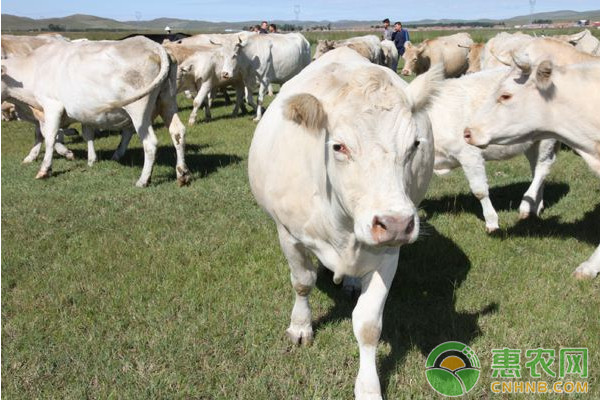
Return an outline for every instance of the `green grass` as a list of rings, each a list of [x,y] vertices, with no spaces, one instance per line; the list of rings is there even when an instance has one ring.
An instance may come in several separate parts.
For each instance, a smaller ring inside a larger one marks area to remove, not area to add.
[[[22,122],[2,123],[2,393],[6,399],[55,398],[350,399],[358,366],[358,351],[350,320],[354,302],[332,283],[331,273],[320,271],[316,290],[311,295],[316,336],[312,348],[293,348],[284,336],[294,298],[286,263],[279,247],[273,222],[255,203],[247,184],[247,153],[255,126],[250,117],[228,118],[232,108],[217,100],[212,123],[201,122],[187,130],[187,162],[195,178],[190,187],[178,188],[175,183],[174,150],[164,126],[157,130],[160,148],[150,187],[141,190],[133,186],[140,173],[143,159],[140,141],[135,137],[122,163],[109,160],[120,138],[108,135],[95,140],[100,160],[93,168],[86,165],[86,146],[79,137],[67,138],[67,146],[76,152],[76,162],[55,158],[54,177],[44,181],[33,180],[39,164],[20,164],[32,143],[32,126]],[[383,336],[379,349],[378,368],[386,399],[434,398],[425,378],[424,362],[430,350],[442,341],[459,340],[472,347],[482,362],[482,376],[469,398],[490,398],[492,348],[510,347],[520,349],[588,346],[590,353],[590,383],[591,398],[600,398],[600,280],[581,282],[571,279],[571,271],[590,255],[600,240],[600,183],[572,151],[561,151],[546,186],[547,209],[540,220],[518,221],[518,203],[529,182],[529,168],[524,158],[487,165],[492,197],[499,213],[502,232],[496,236],[485,235],[479,202],[472,196],[460,169],[443,178],[434,178],[421,212],[426,222],[425,234],[418,242],[402,249],[399,269],[385,308]],[[187,121],[191,103],[181,98],[182,120]]]

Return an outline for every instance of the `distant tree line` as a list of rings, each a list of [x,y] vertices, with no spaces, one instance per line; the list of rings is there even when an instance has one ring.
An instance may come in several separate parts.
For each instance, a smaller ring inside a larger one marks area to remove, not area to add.
[[[552,24],[553,22],[552,20],[548,19],[537,19],[532,21],[533,24]]]
[[[474,21],[472,22],[465,22],[443,23],[419,24],[407,25],[403,25],[407,28],[416,29],[414,28],[435,27],[460,27],[458,28],[467,27],[474,27],[491,28],[495,26],[505,26],[505,22],[500,22],[496,23],[488,22]]]
[[[50,23],[47,28],[41,28],[42,31],[59,32],[65,32],[67,29],[67,27],[63,25],[54,24]]]

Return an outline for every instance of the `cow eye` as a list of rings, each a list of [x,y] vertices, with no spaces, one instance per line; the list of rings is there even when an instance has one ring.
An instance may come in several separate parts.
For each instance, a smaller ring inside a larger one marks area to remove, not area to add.
[[[333,149],[334,151],[346,154],[348,153],[348,149],[347,148],[344,144],[337,143],[333,145]]]
[[[498,101],[501,102],[510,100],[512,97],[512,95],[507,93],[503,93],[499,98]]]

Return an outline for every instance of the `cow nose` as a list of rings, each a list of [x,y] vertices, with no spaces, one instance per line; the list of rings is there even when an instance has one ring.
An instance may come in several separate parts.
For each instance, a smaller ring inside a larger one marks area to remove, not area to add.
[[[409,75],[409,71],[404,69],[402,70],[402,74],[406,76]]]
[[[399,244],[408,243],[415,228],[415,218],[414,214],[409,216],[387,215],[377,215],[373,217],[371,229],[371,234],[375,242],[382,245],[387,244]]]
[[[229,73],[227,72],[223,72],[222,75],[223,79],[228,79],[229,77]]]
[[[469,127],[465,128],[463,133],[464,139],[468,144],[473,144],[471,143],[472,139],[472,132]]]

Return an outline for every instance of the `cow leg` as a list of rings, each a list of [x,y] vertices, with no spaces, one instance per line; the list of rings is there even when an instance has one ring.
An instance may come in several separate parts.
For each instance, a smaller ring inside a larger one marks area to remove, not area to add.
[[[193,102],[193,108],[189,118],[188,123],[191,126],[195,125],[198,109],[206,99],[211,90],[210,85],[205,81],[201,86],[196,97]],[[210,119],[210,111],[208,111],[207,119]]]
[[[526,219],[533,213],[539,216],[544,208],[543,195],[544,182],[549,173],[552,166],[556,159],[556,153],[558,145],[557,141],[553,139],[546,139],[535,143],[524,153],[529,161],[533,178],[531,183],[523,198],[519,208],[521,219]]]
[[[74,155],[72,151],[67,148],[64,144],[65,129],[59,129],[57,134],[57,138],[55,143],[54,150],[60,155],[65,157],[66,159],[70,160],[74,160]]]
[[[271,83],[270,84],[269,82],[267,91],[268,96],[274,96],[274,94],[273,87]]]
[[[134,132],[134,128],[132,126],[128,126],[122,129],[120,142],[117,148],[112,156],[112,160],[119,161],[124,155],[127,149]]]
[[[158,141],[151,124],[151,111],[148,103],[153,104],[157,98],[149,98],[144,101],[141,100],[123,107],[131,118],[132,123],[142,142],[144,153],[144,163],[141,175],[135,185],[138,187],[145,187],[149,184],[156,155]]]
[[[171,138],[176,151],[176,167],[177,185],[182,186],[187,185],[191,179],[191,174],[185,162],[185,139],[186,129],[184,125],[181,121],[177,113],[177,106],[176,99],[166,95],[166,100],[160,99],[160,113],[163,120],[168,127]]]
[[[40,152],[43,140],[44,139],[41,130],[39,122],[36,121],[34,124],[35,128],[35,142],[28,155],[23,159],[22,163],[27,164],[32,162],[36,160]]]
[[[95,135],[94,130],[91,126],[87,125],[82,125],[82,135],[83,139],[87,142],[88,152],[88,166],[92,166],[97,160],[97,157],[94,146],[94,137]]]
[[[257,104],[256,111],[257,113],[255,118],[254,121],[257,122],[262,118],[262,106],[266,89],[268,87],[269,83],[268,81],[261,81],[258,92],[257,100]]]
[[[356,399],[381,399],[381,390],[376,367],[376,351],[382,328],[382,319],[385,302],[397,268],[399,251],[397,249],[394,256],[390,255],[385,257],[382,264],[378,269],[367,274],[361,279],[362,291],[352,314],[352,321],[354,334],[358,342],[360,357],[360,366],[354,389]]]
[[[56,142],[56,138],[60,124],[61,117],[64,110],[62,106],[58,105],[52,105],[44,108],[45,116],[45,122],[41,127],[45,142],[45,154],[39,170],[36,176],[36,179],[40,179],[47,178],[51,175],[54,146]]]
[[[487,232],[491,233],[499,229],[498,216],[493,206],[489,197],[489,190],[485,167],[485,161],[478,150],[465,152],[459,155],[458,160],[462,167],[465,175],[469,183],[472,192],[476,198],[480,201],[483,211]]]
[[[294,344],[310,345],[313,340],[312,317],[311,310],[308,297],[316,282],[317,277],[317,273],[310,259],[304,246],[289,234],[287,230],[282,226],[278,225],[278,229],[280,244],[283,252],[288,262],[291,273],[291,280],[295,293],[295,301],[291,316],[290,327],[285,331],[288,337]]]
[[[577,269],[573,273],[574,277],[578,279],[588,279],[595,278],[600,272],[600,246],[598,246],[590,258],[586,261],[579,265]]]
[[[227,90],[227,87],[224,87],[220,88],[220,90],[223,95],[225,103],[225,105],[231,105],[232,102]]]

